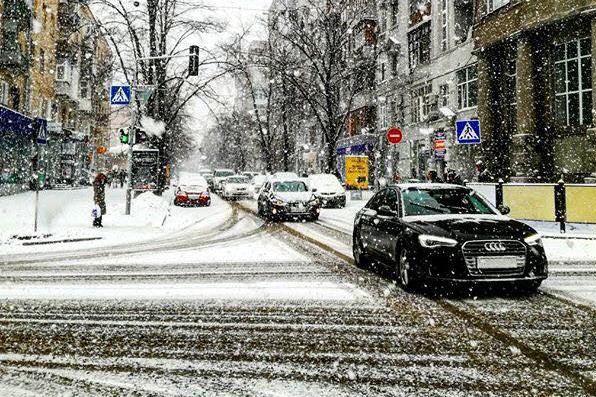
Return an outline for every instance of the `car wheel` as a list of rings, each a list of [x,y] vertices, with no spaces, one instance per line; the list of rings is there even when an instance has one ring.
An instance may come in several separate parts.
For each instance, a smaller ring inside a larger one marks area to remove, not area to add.
[[[364,269],[368,269],[371,264],[370,260],[366,254],[366,251],[362,244],[360,236],[354,235],[353,242],[353,254],[355,265],[359,268]]]
[[[418,285],[418,280],[416,275],[413,270],[413,266],[410,252],[407,248],[403,248],[400,253],[397,265],[397,276],[400,283],[403,289],[407,291],[411,291],[416,289]]]

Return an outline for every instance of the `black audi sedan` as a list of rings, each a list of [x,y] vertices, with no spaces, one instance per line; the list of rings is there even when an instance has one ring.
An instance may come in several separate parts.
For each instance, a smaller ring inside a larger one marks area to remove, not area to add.
[[[413,289],[425,282],[433,281],[456,283],[514,283],[519,290],[535,291],[548,274],[548,265],[540,235],[530,226],[505,216],[510,210],[506,207],[497,209],[472,189],[455,185],[422,183],[390,186],[376,193],[355,218],[353,237],[353,254],[357,266],[367,268],[373,260],[390,267],[395,273],[403,289]]]

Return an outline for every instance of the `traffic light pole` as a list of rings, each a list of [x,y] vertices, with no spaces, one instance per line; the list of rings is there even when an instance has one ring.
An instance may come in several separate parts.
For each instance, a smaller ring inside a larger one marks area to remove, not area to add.
[[[129,131],[129,147],[127,159],[128,160],[127,165],[127,183],[126,198],[125,215],[131,215],[132,188],[132,164],[133,154],[132,156],[133,148],[133,144],[135,141],[135,128],[131,128]]]
[[[132,171],[133,151],[133,147],[136,141],[136,128],[140,113],[140,108],[137,113],[135,122],[131,128],[129,128],[129,146],[128,155],[127,178],[126,203],[125,208],[125,215],[131,215],[132,189]],[[189,49],[190,55],[167,55],[141,58],[137,61],[146,60],[181,58],[189,58],[189,76],[198,76],[199,66],[199,46],[191,46]],[[136,75],[132,86],[136,89],[137,86]]]

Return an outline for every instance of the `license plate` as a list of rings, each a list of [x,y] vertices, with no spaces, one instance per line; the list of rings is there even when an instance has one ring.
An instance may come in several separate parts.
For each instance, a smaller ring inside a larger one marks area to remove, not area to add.
[[[486,269],[514,269],[518,267],[517,261],[517,257],[513,256],[505,256],[501,257],[477,257],[477,266],[479,270]]]
[[[297,206],[293,206],[291,209],[292,212],[304,212],[304,207],[303,205],[299,205]]]
[[[196,200],[200,198],[200,196],[198,195],[188,195],[188,198],[192,200]]]

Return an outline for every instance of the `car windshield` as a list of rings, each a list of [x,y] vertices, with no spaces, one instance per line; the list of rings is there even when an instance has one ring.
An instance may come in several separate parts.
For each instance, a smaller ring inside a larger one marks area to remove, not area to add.
[[[462,214],[493,215],[495,213],[489,204],[474,192],[466,189],[430,189],[410,188],[403,191],[402,195],[404,206],[404,215],[408,216],[427,215],[450,214]]]
[[[309,181],[312,187],[316,187],[321,188],[321,187],[332,188],[341,188],[342,186],[336,177],[332,175],[317,175],[310,178],[309,177]]]
[[[235,173],[232,171],[225,170],[221,170],[219,171],[215,171],[214,176],[217,177],[225,177],[233,175]]]
[[[248,183],[248,178],[240,177],[231,177],[227,179],[227,183],[236,183],[240,184],[244,183]]]
[[[273,183],[273,191],[278,192],[304,192],[308,191],[306,184],[304,182],[296,181],[289,181],[285,182],[277,182]]]

